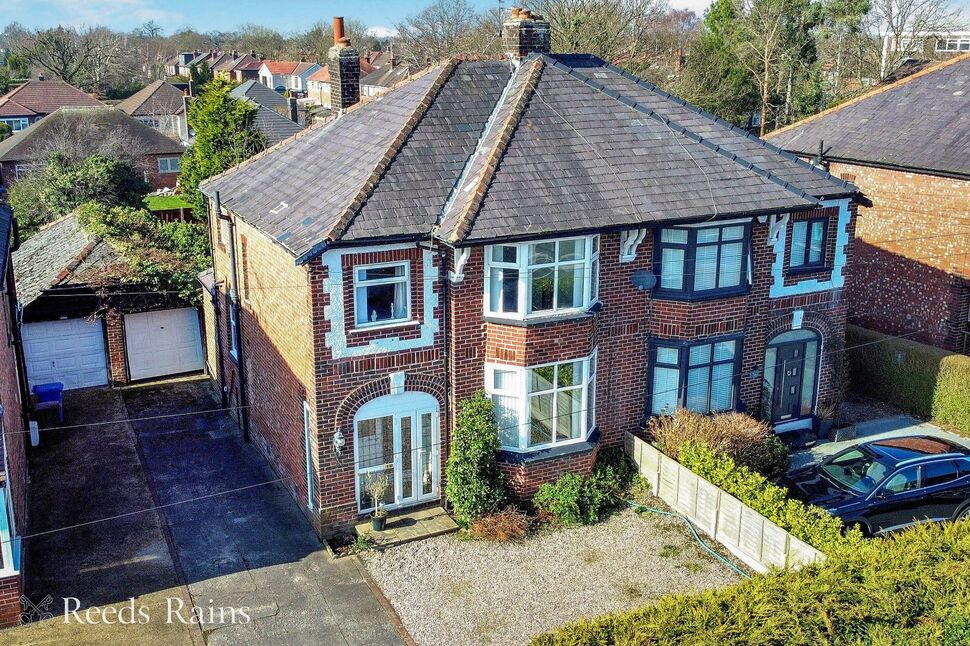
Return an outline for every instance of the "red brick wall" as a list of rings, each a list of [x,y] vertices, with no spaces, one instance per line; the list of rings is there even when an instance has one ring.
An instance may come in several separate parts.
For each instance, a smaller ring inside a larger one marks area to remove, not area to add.
[[[164,188],[175,188],[176,186],[179,173],[160,173],[158,167],[158,159],[161,157],[179,157],[180,155],[170,155],[154,155],[146,156],[144,164],[144,169],[147,180],[152,190],[158,190]]]
[[[542,484],[555,481],[565,473],[590,473],[598,453],[598,448],[591,451],[525,464],[500,464],[500,468],[507,478],[507,482],[514,496],[520,500],[528,502]]]
[[[831,173],[851,180],[873,201],[873,208],[861,209],[855,251],[857,258],[849,283],[847,296],[854,323],[890,334],[905,334],[916,340],[949,349],[956,349],[967,327],[963,302],[970,287],[970,181],[899,171],[837,163],[832,163]]]
[[[0,579],[0,628],[6,628],[21,625],[21,608],[20,599],[22,592],[22,575],[16,575]]]
[[[105,324],[107,339],[107,348],[109,363],[109,372],[110,380],[115,384],[124,384],[128,382],[128,377],[124,327],[124,317],[120,310],[112,308],[105,315]]]

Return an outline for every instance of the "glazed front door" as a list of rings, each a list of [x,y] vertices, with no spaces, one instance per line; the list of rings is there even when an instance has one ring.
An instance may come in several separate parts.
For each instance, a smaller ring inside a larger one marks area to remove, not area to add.
[[[776,422],[791,419],[799,416],[802,396],[803,372],[805,368],[805,343],[791,343],[782,345],[777,348],[775,368],[774,390],[772,398],[772,421]]]
[[[411,505],[437,496],[439,483],[437,413],[433,410],[420,410],[411,412],[361,419],[356,422],[356,465],[359,509],[363,512],[374,509],[378,502],[394,507]]]

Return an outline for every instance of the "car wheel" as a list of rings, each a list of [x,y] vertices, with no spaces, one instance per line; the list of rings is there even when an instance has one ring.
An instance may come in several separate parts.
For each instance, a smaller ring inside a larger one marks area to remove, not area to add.
[[[858,529],[863,536],[867,538],[871,538],[871,533],[868,527],[865,523],[857,521],[849,522],[844,525],[844,533],[847,533],[853,529]]]
[[[965,507],[965,508],[958,512],[955,518],[956,521],[966,520],[970,520],[970,506]]]

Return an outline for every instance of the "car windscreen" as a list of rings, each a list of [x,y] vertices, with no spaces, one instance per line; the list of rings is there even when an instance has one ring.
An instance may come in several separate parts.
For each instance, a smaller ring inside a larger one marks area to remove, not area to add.
[[[840,486],[860,494],[869,494],[892,470],[892,465],[879,459],[879,457],[858,448],[854,448],[845,451],[820,467],[823,474]]]

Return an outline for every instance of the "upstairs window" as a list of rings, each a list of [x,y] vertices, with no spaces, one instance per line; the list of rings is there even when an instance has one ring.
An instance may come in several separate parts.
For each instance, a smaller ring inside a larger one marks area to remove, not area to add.
[[[159,173],[178,173],[180,170],[180,159],[177,157],[162,157],[158,159]]]
[[[491,315],[510,318],[521,318],[581,310],[590,306],[598,297],[599,235],[561,240],[491,246],[486,248],[486,312]]]
[[[726,296],[744,293],[749,287],[748,254],[750,231],[750,223],[735,224],[706,227],[677,227],[660,229],[656,237],[655,272],[659,274],[658,295],[684,299]]]
[[[827,229],[827,218],[817,218],[793,222],[792,233],[790,265],[791,269],[798,271],[817,270],[825,267],[825,253]]]
[[[357,327],[377,326],[410,321],[410,278],[409,263],[404,261],[375,265],[359,266],[354,268],[355,319]]]

